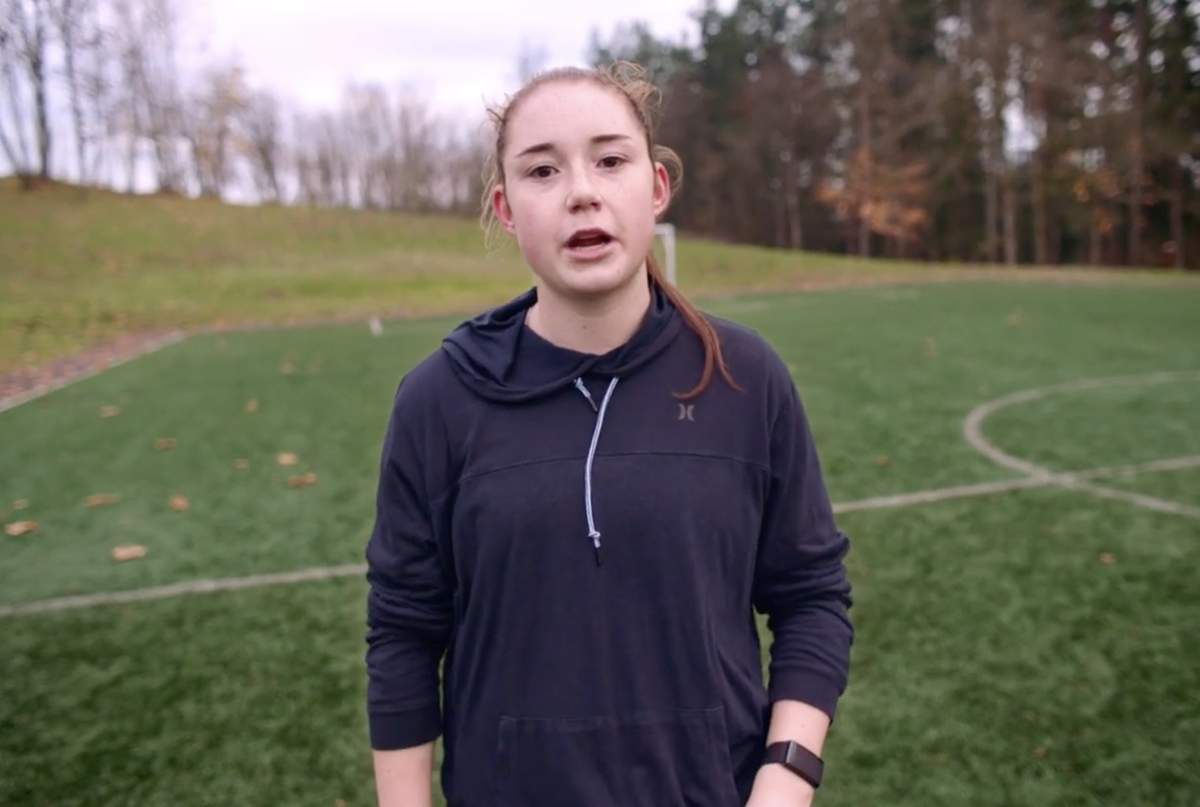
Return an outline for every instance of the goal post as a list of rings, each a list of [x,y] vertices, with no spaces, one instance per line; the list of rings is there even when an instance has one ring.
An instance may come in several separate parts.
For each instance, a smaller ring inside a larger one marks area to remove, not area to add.
[[[677,285],[676,268],[676,248],[675,229],[674,225],[667,223],[660,223],[655,226],[655,234],[662,240],[665,260],[665,271],[667,281],[672,285]]]

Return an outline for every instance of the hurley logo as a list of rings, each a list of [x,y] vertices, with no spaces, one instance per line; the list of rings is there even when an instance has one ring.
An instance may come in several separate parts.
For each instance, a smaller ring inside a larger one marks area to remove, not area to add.
[[[678,420],[681,421],[687,420],[688,421],[694,422],[694,404],[688,404],[678,403],[679,409]]]

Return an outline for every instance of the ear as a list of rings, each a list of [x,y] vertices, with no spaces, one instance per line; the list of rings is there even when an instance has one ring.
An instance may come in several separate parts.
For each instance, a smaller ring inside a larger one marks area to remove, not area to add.
[[[664,213],[669,205],[671,198],[670,179],[667,170],[661,162],[654,162],[654,183],[652,199],[654,215],[656,219]]]
[[[491,192],[491,202],[493,213],[507,233],[513,234],[514,230],[513,219],[511,208],[507,200],[503,184],[497,183],[493,188]]]

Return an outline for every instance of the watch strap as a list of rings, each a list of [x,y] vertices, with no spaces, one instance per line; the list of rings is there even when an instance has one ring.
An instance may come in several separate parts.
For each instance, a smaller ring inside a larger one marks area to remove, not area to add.
[[[780,763],[809,783],[814,789],[819,787],[823,771],[823,762],[821,758],[800,744],[792,740],[773,742],[767,746],[763,762],[764,765],[770,763]]]

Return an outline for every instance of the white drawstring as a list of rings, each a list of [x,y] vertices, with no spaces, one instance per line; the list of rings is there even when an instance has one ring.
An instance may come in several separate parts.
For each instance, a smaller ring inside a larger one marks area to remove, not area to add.
[[[600,553],[600,541],[601,533],[596,529],[593,515],[591,474],[594,457],[608,404],[618,381],[618,377],[613,377],[610,381],[599,409],[585,467],[585,506],[590,538],[593,543],[597,566],[601,564]],[[595,403],[580,379],[576,379],[576,385],[595,408]]]

